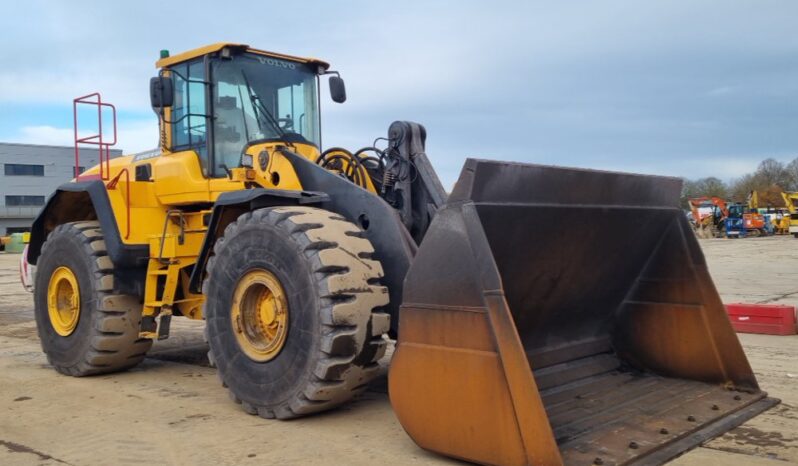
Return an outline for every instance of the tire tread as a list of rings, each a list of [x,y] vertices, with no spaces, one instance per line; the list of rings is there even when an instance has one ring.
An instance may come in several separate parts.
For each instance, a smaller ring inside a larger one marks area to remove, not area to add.
[[[41,253],[43,257],[47,254],[53,239],[59,235],[70,235],[78,239],[81,245],[81,253],[94,259],[89,261],[90,274],[94,284],[93,296],[86,297],[96,304],[95,309],[89,309],[93,323],[85,337],[90,342],[77,362],[68,366],[58,365],[48,353],[48,360],[59,373],[74,376],[83,376],[101,374],[129,369],[142,361],[152,344],[152,340],[139,338],[139,328],[141,317],[141,305],[137,297],[114,293],[114,266],[107,254],[106,248],[99,222],[93,221],[62,223],[52,231],[43,245]],[[81,313],[88,312],[84,308]]]
[[[253,400],[244,401],[228,386],[233,400],[240,404],[245,411],[266,418],[288,419],[329,409],[344,403],[363,391],[367,385],[378,373],[377,361],[384,356],[387,342],[383,337],[389,326],[388,314],[381,310],[388,302],[388,289],[379,283],[383,273],[382,266],[373,256],[374,249],[358,227],[337,214],[313,207],[291,206],[259,209],[241,216],[225,228],[224,236],[230,237],[251,222],[268,223],[283,231],[299,246],[299,250],[310,264],[315,285],[321,303],[320,320],[323,330],[318,336],[320,347],[315,366],[301,383],[302,387],[293,397],[277,405],[265,405]],[[214,253],[219,254],[226,244],[221,237],[214,246]],[[211,277],[216,261],[212,256],[207,265],[207,277]],[[219,361],[211,346],[208,356],[212,363]],[[203,293],[208,291],[208,278],[203,284]],[[203,315],[210,316],[207,303]],[[206,331],[206,341],[212,338]]]

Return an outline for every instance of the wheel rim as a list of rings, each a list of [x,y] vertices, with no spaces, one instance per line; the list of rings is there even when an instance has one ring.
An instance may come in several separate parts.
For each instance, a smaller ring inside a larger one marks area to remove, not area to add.
[[[62,336],[68,336],[73,333],[77,325],[80,314],[80,295],[77,280],[73,272],[68,267],[62,266],[55,269],[49,280],[48,289],[48,311],[50,322],[56,333]]]
[[[288,307],[284,291],[277,277],[269,271],[258,269],[246,273],[238,282],[235,289],[231,310],[232,327],[237,341],[243,352],[251,359],[257,362],[266,362],[277,356],[285,344],[288,328]]]

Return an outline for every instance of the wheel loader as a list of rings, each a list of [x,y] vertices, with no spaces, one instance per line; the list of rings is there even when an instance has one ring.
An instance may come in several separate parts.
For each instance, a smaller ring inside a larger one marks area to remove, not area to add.
[[[326,62],[255,49],[243,44],[220,43],[172,56],[163,50],[150,84],[151,104],[159,122],[159,150],[110,159],[79,173],[80,146],[99,144],[100,153],[116,140],[110,134],[76,135],[76,178],[56,189],[34,222],[26,260],[35,270],[33,285],[38,334],[50,364],[63,375],[86,376],[128,369],[142,361],[155,339],[168,338],[173,316],[204,321],[210,361],[230,395],[246,412],[266,418],[289,419],[334,408],[358,395],[375,378],[390,339],[397,339],[389,375],[389,399],[402,426],[420,447],[452,457],[485,464],[660,464],[760,413],[777,402],[761,390],[727,317],[697,242],[679,206],[681,182],[674,178],[468,159],[452,192],[447,195],[425,153],[426,130],[419,124],[399,120],[389,126],[387,136],[357,151],[322,146],[319,86],[327,77],[333,102],[347,98],[343,80]],[[75,100],[75,104],[95,103],[102,127],[103,111],[116,111],[96,93]],[[573,229],[565,218],[587,219],[588,229]]]

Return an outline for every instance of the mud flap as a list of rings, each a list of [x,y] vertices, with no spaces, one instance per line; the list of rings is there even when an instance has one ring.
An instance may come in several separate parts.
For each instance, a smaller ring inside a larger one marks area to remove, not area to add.
[[[726,315],[693,232],[678,205],[681,183],[679,179],[468,159],[448,203],[437,214],[405,279],[397,345],[388,380],[391,401],[400,423],[419,446],[442,454],[485,464],[659,464],[739,424],[776,403],[761,390]]]

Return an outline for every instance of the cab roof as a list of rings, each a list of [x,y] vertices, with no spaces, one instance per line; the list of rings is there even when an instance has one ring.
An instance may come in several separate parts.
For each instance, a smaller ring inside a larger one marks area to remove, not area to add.
[[[212,53],[218,52],[226,47],[246,50],[251,53],[303,63],[314,64],[319,66],[326,70],[330,67],[329,63],[318,59],[307,57],[300,57],[273,52],[262,50],[252,48],[245,44],[225,42],[221,42],[194,49],[165,58],[159,59],[156,63],[156,68],[160,68],[167,67],[174,64],[186,61]]]

